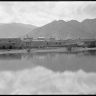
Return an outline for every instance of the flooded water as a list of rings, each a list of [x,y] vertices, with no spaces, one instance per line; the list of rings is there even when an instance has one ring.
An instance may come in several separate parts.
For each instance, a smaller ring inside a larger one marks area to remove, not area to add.
[[[95,94],[96,92],[96,51],[91,51],[93,50],[89,51],[82,52],[68,53],[26,53],[4,54],[0,54],[0,94]]]

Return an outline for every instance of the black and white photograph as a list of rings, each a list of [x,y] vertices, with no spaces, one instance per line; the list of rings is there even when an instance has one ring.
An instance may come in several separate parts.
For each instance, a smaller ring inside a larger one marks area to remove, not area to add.
[[[96,94],[96,1],[0,1],[0,95],[58,95],[71,95]]]

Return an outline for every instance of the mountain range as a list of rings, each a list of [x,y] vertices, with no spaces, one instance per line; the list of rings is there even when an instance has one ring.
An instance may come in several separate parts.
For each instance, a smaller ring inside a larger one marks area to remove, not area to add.
[[[26,35],[30,37],[36,38],[40,37],[44,37],[48,38],[53,37],[57,39],[69,39],[67,38],[74,39],[79,38],[84,39],[82,38],[91,39],[96,38],[96,19],[87,19],[81,22],[79,22],[75,20],[73,20],[65,22],[64,20],[52,21],[52,22],[40,27],[38,27],[34,29],[27,34]]]
[[[0,23],[0,38],[10,38],[11,37],[12,38],[17,37],[21,37],[25,34],[26,34],[36,28],[38,27],[33,25],[28,24],[16,23]]]
[[[32,38],[44,37],[48,38],[53,37],[57,39],[66,39],[71,38],[69,39],[82,38],[80,39],[85,38],[96,38],[96,19],[87,19],[81,22],[79,22],[75,20],[66,21],[62,20],[55,20],[43,26],[39,27],[29,24],[17,23],[0,23],[0,38],[17,37],[34,37]]]

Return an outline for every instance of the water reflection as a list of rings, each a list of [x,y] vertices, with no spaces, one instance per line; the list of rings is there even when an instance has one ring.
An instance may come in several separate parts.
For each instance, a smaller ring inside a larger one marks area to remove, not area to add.
[[[59,72],[57,71],[62,72],[67,70],[68,71],[76,71],[81,69],[87,72],[96,72],[96,66],[95,61],[96,63],[96,58],[95,54],[96,56],[96,51],[86,51],[88,52],[84,51],[86,52],[82,52],[66,53],[36,53],[28,55],[28,60],[30,60],[35,64],[42,66],[48,69],[51,69],[52,71]],[[32,55],[32,59],[31,57]]]
[[[0,54],[0,71],[16,71],[25,69],[29,68],[27,69],[33,68],[38,65],[35,64],[35,65],[31,62],[33,61],[27,60],[26,56],[29,54],[27,54],[23,53],[25,54],[21,53],[23,54],[17,53],[13,53],[15,54]]]
[[[96,92],[96,73],[87,73],[81,70],[77,71],[78,72],[67,71],[60,73],[54,72],[43,67],[38,66],[33,69],[34,68],[15,72],[9,71],[4,71],[0,73],[0,94],[32,94],[72,94],[95,94]]]
[[[21,60],[22,56],[20,53],[16,53],[14,54],[8,53],[10,54],[0,54],[0,60],[15,60],[13,59],[17,60]]]
[[[91,51],[78,52],[68,53],[69,52],[61,53],[23,53],[19,54],[21,53],[7,54],[0,54],[0,68],[1,72],[3,70],[9,70],[16,71],[20,70],[33,68],[37,66],[42,66],[55,72],[73,71],[76,71],[81,69],[87,72],[96,72],[96,51],[91,50]]]
[[[20,53],[12,54],[0,54],[0,94],[95,94],[96,92],[96,51],[85,51],[85,52],[61,53],[26,53],[18,54]]]
[[[82,56],[86,56],[87,57],[88,56],[93,57],[91,56],[95,57],[96,55],[96,50],[87,50],[89,51],[78,52],[80,53],[75,55],[79,55],[78,56],[82,54]]]

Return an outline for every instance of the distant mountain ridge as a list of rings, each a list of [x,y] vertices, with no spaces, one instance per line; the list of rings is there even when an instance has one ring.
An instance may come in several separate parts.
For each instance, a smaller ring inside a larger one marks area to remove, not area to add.
[[[34,29],[37,28],[36,26],[28,24],[18,23],[0,23],[0,38],[8,38],[21,37]]]
[[[45,25],[37,28],[29,32],[27,35],[30,37],[38,38],[39,37],[45,37],[47,38],[54,37],[58,39],[66,39],[70,38],[73,39],[80,38],[84,38],[91,39],[96,38],[96,19],[87,19],[81,22],[75,21],[77,20],[72,20],[65,22],[64,20],[52,21],[52,22]]]

